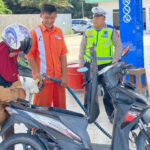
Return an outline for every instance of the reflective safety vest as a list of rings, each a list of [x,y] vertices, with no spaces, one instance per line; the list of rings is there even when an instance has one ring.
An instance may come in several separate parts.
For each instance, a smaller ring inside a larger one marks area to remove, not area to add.
[[[89,61],[89,62],[91,61],[91,57],[90,48],[93,47],[93,44],[96,44],[97,63],[98,65],[103,64],[107,64],[112,62],[113,57],[114,53],[113,46],[112,38],[114,29],[114,27],[113,27],[109,25],[108,24],[107,28],[103,28],[99,31],[98,31],[94,28],[93,27],[89,29],[88,28],[85,32],[85,35],[87,40],[85,53],[84,55],[84,59],[85,61]]]
[[[45,73],[46,73],[47,69],[46,61],[46,57],[45,52],[46,54],[45,49],[44,42],[42,32],[40,28],[41,27],[37,27],[35,30],[37,37],[38,41],[37,39],[38,43],[38,47],[40,59],[40,73],[41,75]]]

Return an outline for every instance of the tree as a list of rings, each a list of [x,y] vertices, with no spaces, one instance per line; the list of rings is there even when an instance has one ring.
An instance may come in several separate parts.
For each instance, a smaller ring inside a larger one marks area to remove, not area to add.
[[[63,8],[58,8],[58,12],[61,13],[70,13],[72,14],[72,18],[82,18],[83,16],[83,11],[82,11],[83,9],[82,8],[84,4],[84,17],[91,18],[92,18],[92,15],[91,10],[93,6],[97,6],[97,4],[88,4],[83,1],[85,0],[71,0],[68,2],[70,2],[73,7],[74,8],[70,8],[68,7],[61,9]]]
[[[42,3],[46,3],[45,2],[53,4],[57,7],[58,11],[58,13],[70,13],[72,14],[72,18],[82,18],[83,14],[83,11],[80,10],[84,10],[84,16],[88,18],[92,18],[92,15],[91,10],[93,6],[96,6],[96,4],[88,4],[83,1],[85,0],[5,0],[5,3],[8,8],[11,9],[14,14],[38,14],[40,13],[40,9],[39,9]],[[82,9],[82,8],[82,3],[84,7],[84,9]]]
[[[11,14],[13,12],[11,10],[7,9],[3,1],[4,0],[0,0],[0,14]]]
[[[18,0],[5,0],[5,5],[10,9],[11,9],[13,14],[39,14],[40,13],[40,9],[35,7],[27,6],[22,6]]]
[[[20,3],[24,6],[30,6],[38,8],[40,8],[40,6],[44,3],[50,3],[60,7],[72,7],[72,5],[67,1],[69,0],[19,0]]]
[[[36,14],[40,13],[40,9],[39,9],[42,4],[45,3],[49,3],[53,4],[57,7],[58,7],[62,9],[67,6],[68,7],[72,7],[68,2],[68,0],[5,0],[5,4],[9,7],[7,8],[10,8],[14,14]]]

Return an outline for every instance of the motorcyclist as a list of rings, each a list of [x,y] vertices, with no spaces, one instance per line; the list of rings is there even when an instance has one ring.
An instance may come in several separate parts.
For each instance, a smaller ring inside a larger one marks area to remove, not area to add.
[[[23,98],[25,98],[25,93],[23,89],[21,88],[16,88],[22,85],[18,77],[17,58],[19,52],[24,52],[26,55],[30,49],[32,45],[32,39],[29,32],[27,28],[22,25],[18,24],[12,24],[8,26],[2,31],[2,37],[1,35],[2,40],[0,43],[0,126],[2,126],[7,117],[7,115],[5,114],[3,106],[4,102],[9,101],[12,99]],[[7,137],[14,132],[13,127],[2,137],[5,138]]]

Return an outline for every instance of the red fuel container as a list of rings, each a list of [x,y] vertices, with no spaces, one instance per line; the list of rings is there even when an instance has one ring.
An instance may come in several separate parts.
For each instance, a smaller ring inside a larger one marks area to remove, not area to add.
[[[73,64],[68,64],[67,69],[68,84],[68,86],[72,89],[83,89],[82,85],[83,83],[83,73],[81,73],[77,72],[78,67],[79,69],[79,64],[77,63],[71,63]]]

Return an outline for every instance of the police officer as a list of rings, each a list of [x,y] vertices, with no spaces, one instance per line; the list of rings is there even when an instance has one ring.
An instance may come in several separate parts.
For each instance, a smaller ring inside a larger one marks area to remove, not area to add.
[[[93,26],[91,26],[86,30],[84,35],[83,36],[80,47],[80,52],[79,57],[80,67],[83,67],[85,62],[90,62],[91,60],[90,47],[92,47],[94,42],[96,45],[97,60],[98,70],[100,70],[108,65],[119,61],[121,57],[121,52],[122,46],[120,38],[118,33],[117,30],[115,30],[113,26],[105,24],[105,22],[106,12],[102,9],[98,7],[94,7],[92,8],[93,18]],[[114,110],[111,99],[107,91],[104,89],[105,94],[104,95],[103,100],[106,112],[111,123],[112,123],[113,117],[113,112]]]

